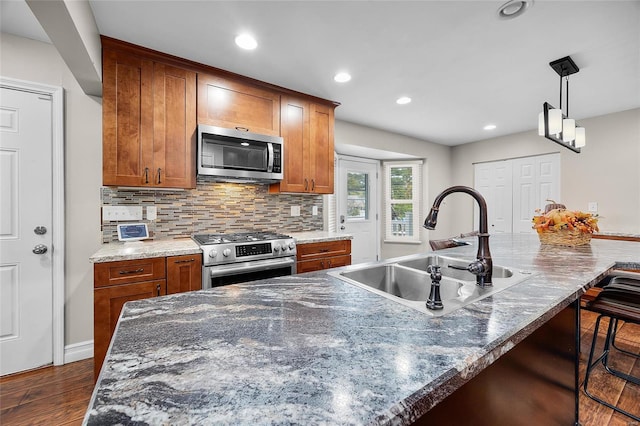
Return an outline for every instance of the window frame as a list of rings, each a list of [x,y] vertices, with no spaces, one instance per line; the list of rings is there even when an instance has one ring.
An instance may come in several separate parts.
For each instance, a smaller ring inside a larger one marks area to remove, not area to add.
[[[384,243],[405,243],[418,244],[422,243],[420,236],[420,231],[422,187],[423,160],[405,160],[401,161],[383,161],[383,168],[385,188],[384,205]],[[391,168],[405,168],[409,166],[412,170],[412,190],[411,199],[399,200],[391,200]],[[391,210],[392,204],[407,204],[412,203],[412,235],[394,235]]]

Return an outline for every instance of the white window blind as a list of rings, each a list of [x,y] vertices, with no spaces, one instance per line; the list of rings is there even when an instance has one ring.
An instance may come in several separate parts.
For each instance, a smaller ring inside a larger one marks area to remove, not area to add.
[[[385,242],[420,242],[420,235],[419,231],[421,208],[420,202],[422,190],[422,161],[384,162],[385,184]]]

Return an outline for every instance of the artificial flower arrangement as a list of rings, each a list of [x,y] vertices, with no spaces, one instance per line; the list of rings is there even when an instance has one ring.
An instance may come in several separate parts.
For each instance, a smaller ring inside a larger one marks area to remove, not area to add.
[[[560,245],[567,246],[575,246],[589,244],[593,233],[599,231],[598,224],[598,216],[589,213],[567,210],[565,206],[552,200],[546,200],[552,202],[545,207],[544,214],[540,209],[536,210],[537,215],[532,218],[533,227],[537,232],[540,240],[542,244]]]

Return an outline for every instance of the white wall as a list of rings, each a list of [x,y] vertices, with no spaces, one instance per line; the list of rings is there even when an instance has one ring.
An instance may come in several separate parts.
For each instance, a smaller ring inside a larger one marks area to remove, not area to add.
[[[426,217],[434,197],[440,192],[451,184],[450,173],[450,148],[445,146],[348,122],[336,120],[334,133],[336,143],[363,146],[376,149],[413,155],[425,160],[423,171],[423,189],[422,220]],[[381,243],[381,259],[429,251],[428,240],[448,237],[457,233],[471,231],[470,226],[459,229],[455,228],[453,221],[448,220],[443,202],[443,212],[436,230],[430,232],[420,226],[422,244]],[[380,234],[382,241],[384,238],[384,222],[381,216],[380,225]],[[383,181],[379,187],[384,195],[384,185]]]
[[[598,203],[600,218],[599,224],[602,232],[640,234],[640,108],[578,121],[586,128],[587,146],[578,154],[537,135],[537,131],[530,131],[453,147],[451,155],[451,167],[454,184],[473,186],[473,163],[558,152],[561,156],[561,200],[555,200],[566,205],[570,209],[587,211],[588,202],[594,201]],[[472,201],[456,199],[455,220],[459,228],[472,223]]]
[[[0,39],[0,76],[64,87],[65,94],[65,204],[66,213],[65,312],[65,345],[93,340],[93,269],[87,258],[100,248],[100,198],[102,151],[101,121],[102,117],[101,98],[86,96],[54,47],[50,44],[2,33]]]

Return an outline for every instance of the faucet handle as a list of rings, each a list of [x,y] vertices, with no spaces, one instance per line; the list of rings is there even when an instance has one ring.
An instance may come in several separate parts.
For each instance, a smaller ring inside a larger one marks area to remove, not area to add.
[[[442,274],[440,270],[441,266],[439,265],[428,265],[427,267],[427,271],[430,275],[431,280],[439,282],[442,278]]]

